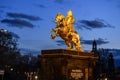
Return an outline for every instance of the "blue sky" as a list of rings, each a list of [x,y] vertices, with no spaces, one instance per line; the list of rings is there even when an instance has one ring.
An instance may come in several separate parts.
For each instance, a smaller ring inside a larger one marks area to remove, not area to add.
[[[0,0],[0,28],[3,29],[7,29],[7,30],[12,32],[18,36],[19,36],[18,42],[18,46],[20,49],[24,49],[36,51],[40,51],[43,49],[50,49],[63,48],[67,48],[67,46],[63,44],[63,43],[62,39],[58,38],[54,40],[51,39],[49,34],[50,34],[51,29],[55,27],[56,24],[54,22],[55,17],[57,13],[61,13],[66,16],[68,10],[72,10],[73,11],[73,15],[75,19],[75,23],[74,25],[75,29],[79,34],[81,38],[81,43],[84,50],[89,50],[93,49],[91,44],[94,39],[96,40],[98,44],[98,48],[101,48],[120,49],[120,36],[119,38],[120,30],[120,0]]]

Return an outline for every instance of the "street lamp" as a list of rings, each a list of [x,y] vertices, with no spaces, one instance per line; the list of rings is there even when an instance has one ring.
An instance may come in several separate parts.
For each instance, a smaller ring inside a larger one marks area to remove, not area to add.
[[[106,77],[104,80],[108,80]]]
[[[35,79],[36,80],[38,80],[38,76],[36,74]]]
[[[0,70],[0,75],[2,75],[2,80],[3,80],[5,70],[4,72],[4,70]]]
[[[9,69],[12,71],[13,71],[13,68]]]

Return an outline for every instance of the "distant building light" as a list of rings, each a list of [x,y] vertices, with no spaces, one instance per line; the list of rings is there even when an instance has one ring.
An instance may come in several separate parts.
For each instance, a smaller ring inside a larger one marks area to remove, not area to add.
[[[0,32],[6,32],[8,31],[4,29],[0,29]]]
[[[4,30],[4,32],[7,32],[7,30]]]

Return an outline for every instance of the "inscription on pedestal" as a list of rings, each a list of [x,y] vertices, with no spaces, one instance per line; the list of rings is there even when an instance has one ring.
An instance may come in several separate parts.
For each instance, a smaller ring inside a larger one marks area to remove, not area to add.
[[[71,75],[70,73],[71,78],[72,78],[76,80],[83,78],[84,74],[83,76],[83,73],[81,69],[72,69],[71,71]]]

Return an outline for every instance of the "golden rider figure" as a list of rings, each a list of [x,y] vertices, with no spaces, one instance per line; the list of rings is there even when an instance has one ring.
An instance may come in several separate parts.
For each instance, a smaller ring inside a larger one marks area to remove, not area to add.
[[[67,27],[69,31],[70,32],[74,32],[74,27],[72,25],[74,22],[74,18],[72,14],[72,11],[70,9],[67,13],[67,17],[66,15],[64,22],[65,27]]]

